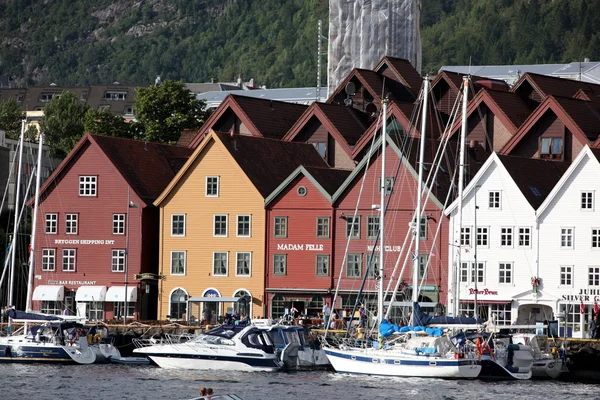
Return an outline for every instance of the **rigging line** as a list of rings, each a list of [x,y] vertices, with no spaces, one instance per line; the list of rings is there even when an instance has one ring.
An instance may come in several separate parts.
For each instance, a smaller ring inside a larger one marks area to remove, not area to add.
[[[351,233],[353,233],[355,225],[356,219],[357,214],[363,190],[369,168],[369,166],[374,149],[376,140],[376,134],[374,133],[370,148],[368,153],[366,157],[364,168],[365,168],[354,212],[351,229]],[[331,310],[331,315],[333,315],[335,310],[335,302],[337,299],[342,278],[344,269],[346,265],[346,261],[351,239],[352,239],[352,234],[348,235],[344,256],[338,277],[338,280],[332,301]],[[329,328],[329,321],[325,329],[325,335],[327,335]],[[376,131],[379,124],[380,120],[377,122]]]

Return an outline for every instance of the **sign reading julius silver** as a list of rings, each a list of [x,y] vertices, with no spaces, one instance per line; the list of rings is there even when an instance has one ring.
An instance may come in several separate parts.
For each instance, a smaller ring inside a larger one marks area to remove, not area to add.
[[[113,245],[115,244],[115,240],[99,240],[77,239],[55,239],[55,244],[79,245]]]

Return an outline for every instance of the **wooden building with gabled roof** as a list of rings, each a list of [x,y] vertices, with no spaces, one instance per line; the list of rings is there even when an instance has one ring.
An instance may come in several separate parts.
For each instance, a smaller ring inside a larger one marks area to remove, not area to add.
[[[196,133],[194,138],[190,140],[186,134],[185,139],[190,147],[195,149],[212,129],[216,132],[225,132],[235,135],[242,135],[278,139],[282,139],[305,111],[307,106],[288,102],[269,100],[230,94],[225,99]]]
[[[585,82],[539,74],[531,73],[526,73],[511,87],[510,91],[518,94],[527,101],[530,102],[533,108],[542,103],[548,96],[563,97],[567,98],[598,97],[600,94],[600,85]]]
[[[137,319],[156,319],[158,256],[158,210],[152,203],[169,183],[192,152],[189,148],[119,138],[86,134],[40,189],[38,220],[34,257],[35,273],[33,299],[33,310],[60,315],[66,308],[70,313],[87,316],[91,320],[104,320],[124,316],[127,302],[127,317]],[[137,280],[136,275],[142,275],[143,280]]]

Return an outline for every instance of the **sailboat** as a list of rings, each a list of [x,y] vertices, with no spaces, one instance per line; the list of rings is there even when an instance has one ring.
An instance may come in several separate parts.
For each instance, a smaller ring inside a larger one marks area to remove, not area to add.
[[[9,320],[9,336],[0,337],[0,363],[21,363],[88,364],[94,363],[96,359],[95,351],[88,346],[87,337],[82,334],[83,325],[76,322],[66,321],[63,317],[35,313],[18,311],[11,307],[7,312]],[[39,191],[41,179],[40,171],[43,140],[43,134],[40,132],[36,176],[36,189],[33,214],[31,248],[29,266],[26,309],[30,312],[33,286],[33,257],[35,246],[35,235],[37,220]],[[12,253],[11,271],[9,289],[9,306],[13,300],[14,263],[14,254],[17,234],[20,188],[20,174],[22,162],[25,122],[23,121],[21,130],[19,159],[17,173],[17,185],[15,201],[15,220],[13,240],[11,248]],[[11,334],[10,330],[15,323],[24,323],[23,328]],[[30,328],[28,324],[36,324]]]
[[[468,351],[448,336],[439,336],[421,335],[416,328],[406,334],[390,335],[384,342],[384,332],[391,329],[385,320],[379,320],[379,338],[378,342],[345,340],[340,342],[326,337],[323,341],[323,348],[332,366],[337,372],[405,377],[424,377],[457,379],[478,377],[482,367],[474,353]],[[382,170],[381,177],[381,190],[379,226],[379,246],[380,252],[377,315],[381,318],[384,314],[384,297],[383,286],[385,245],[384,241],[385,191],[385,162],[387,123],[387,99],[383,104],[383,119],[381,135]],[[414,220],[419,222],[421,215],[421,203],[423,191],[423,168],[428,89],[429,83],[426,78],[424,85],[423,96],[421,140],[419,156],[419,174],[418,178],[417,203]],[[419,277],[418,256],[413,265],[412,284],[413,323],[417,322]],[[420,223],[414,223],[415,255],[419,252]]]

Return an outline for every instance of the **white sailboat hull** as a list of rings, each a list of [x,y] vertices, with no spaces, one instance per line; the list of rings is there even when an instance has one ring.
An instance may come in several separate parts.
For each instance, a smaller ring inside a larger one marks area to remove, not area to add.
[[[405,377],[419,377],[453,379],[462,379],[477,378],[481,370],[481,366],[476,359],[451,359],[439,357],[410,357],[383,350],[371,349],[349,349],[345,350],[326,348],[325,353],[331,364],[337,372],[359,374]]]
[[[184,358],[175,358],[152,355],[148,357],[161,368],[170,369],[206,370],[239,371],[243,371],[274,372],[282,369],[274,364],[271,367],[247,364],[242,359],[229,361],[230,360],[218,359],[206,359]]]

